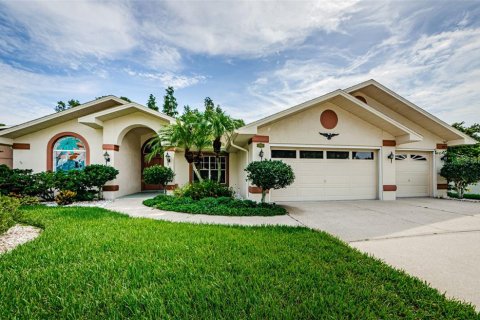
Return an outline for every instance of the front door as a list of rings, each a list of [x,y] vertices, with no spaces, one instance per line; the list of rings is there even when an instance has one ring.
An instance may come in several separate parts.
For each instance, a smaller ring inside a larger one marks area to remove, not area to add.
[[[143,170],[148,167],[155,165],[162,165],[163,167],[163,159],[162,155],[158,155],[154,157],[151,161],[148,162],[145,158],[146,155],[150,153],[151,149],[148,145],[149,141],[151,140],[147,140],[143,145],[142,148],[141,157],[141,168],[142,172],[141,177],[141,185],[142,191],[145,190],[159,190],[163,189],[161,185],[151,184],[146,184],[144,181],[143,174]]]

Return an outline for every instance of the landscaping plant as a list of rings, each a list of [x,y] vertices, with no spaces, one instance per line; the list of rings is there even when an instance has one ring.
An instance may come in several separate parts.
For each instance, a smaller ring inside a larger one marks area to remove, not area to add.
[[[143,174],[145,183],[150,184],[158,184],[164,187],[169,183],[173,181],[175,175],[172,169],[168,167],[166,167],[159,165],[154,165],[144,169]]]
[[[148,206],[163,210],[196,214],[218,215],[227,216],[270,216],[287,214],[286,209],[275,204],[259,203],[249,200],[245,200],[235,199],[231,197],[204,197],[197,200],[187,197],[180,197],[160,195],[152,199],[148,199],[143,202],[146,206]]]
[[[63,206],[64,205],[68,205],[73,203],[77,195],[76,192],[68,190],[61,190],[55,197],[55,202],[59,205]]]
[[[468,185],[476,183],[480,181],[480,161],[469,158],[456,157],[447,161],[441,169],[440,174],[453,184],[458,196],[458,198],[462,199],[466,188],[468,187]]]
[[[284,188],[293,183],[295,178],[293,171],[290,165],[278,160],[265,160],[263,161],[255,161],[250,163],[245,170],[247,173],[247,180],[251,181],[252,184],[260,188],[262,193],[261,202],[264,203],[267,190]]]
[[[92,164],[92,165],[86,166],[83,172],[86,176],[86,180],[90,186],[92,186],[97,189],[98,195],[98,199],[103,199],[103,186],[109,181],[114,180],[119,173],[119,171],[113,167],[105,165]]]
[[[0,235],[6,231],[16,223],[19,220],[20,216],[18,209],[20,205],[20,201],[17,198],[5,196],[0,195]]]
[[[198,200],[204,198],[211,197],[215,198],[220,197],[228,197],[232,198],[234,194],[233,190],[226,186],[219,183],[215,181],[207,180],[203,180],[205,181],[188,184],[181,188],[176,190],[174,194],[178,197],[188,197],[194,200]]]

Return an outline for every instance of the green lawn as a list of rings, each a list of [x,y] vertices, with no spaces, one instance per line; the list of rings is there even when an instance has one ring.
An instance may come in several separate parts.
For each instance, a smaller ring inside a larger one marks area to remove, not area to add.
[[[242,318],[257,319],[272,318],[295,319],[315,318],[330,319],[443,319],[479,319],[472,306],[449,300],[421,282],[360,253],[328,235],[302,228],[278,227],[234,227],[181,224],[133,218],[96,208],[33,208],[24,211],[27,220],[46,229],[37,240],[0,257],[0,319],[19,318],[23,319],[68,318],[98,319],[103,318],[124,318],[235,319]]]

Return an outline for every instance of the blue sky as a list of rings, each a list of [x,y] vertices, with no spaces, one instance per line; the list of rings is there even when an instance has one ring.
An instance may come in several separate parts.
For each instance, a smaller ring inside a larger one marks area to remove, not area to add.
[[[465,121],[469,124],[480,121],[480,1],[397,1],[393,2],[375,1],[249,1],[245,2],[231,1],[117,1],[113,2],[55,1],[0,1],[0,123],[13,125],[52,113],[57,101],[73,98],[85,102],[106,94],[124,95],[143,105],[152,92],[160,103],[166,86],[174,85],[179,105],[201,106],[205,97],[209,96],[233,115],[249,122],[339,88],[343,88],[373,78],[447,122]]]

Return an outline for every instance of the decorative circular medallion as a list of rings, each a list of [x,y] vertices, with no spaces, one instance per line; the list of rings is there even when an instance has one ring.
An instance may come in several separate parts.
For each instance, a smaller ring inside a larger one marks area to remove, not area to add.
[[[324,111],[323,111],[320,117],[320,121],[322,125],[325,129],[331,129],[335,128],[338,122],[338,118],[336,113],[334,111],[330,110],[326,110]]]

